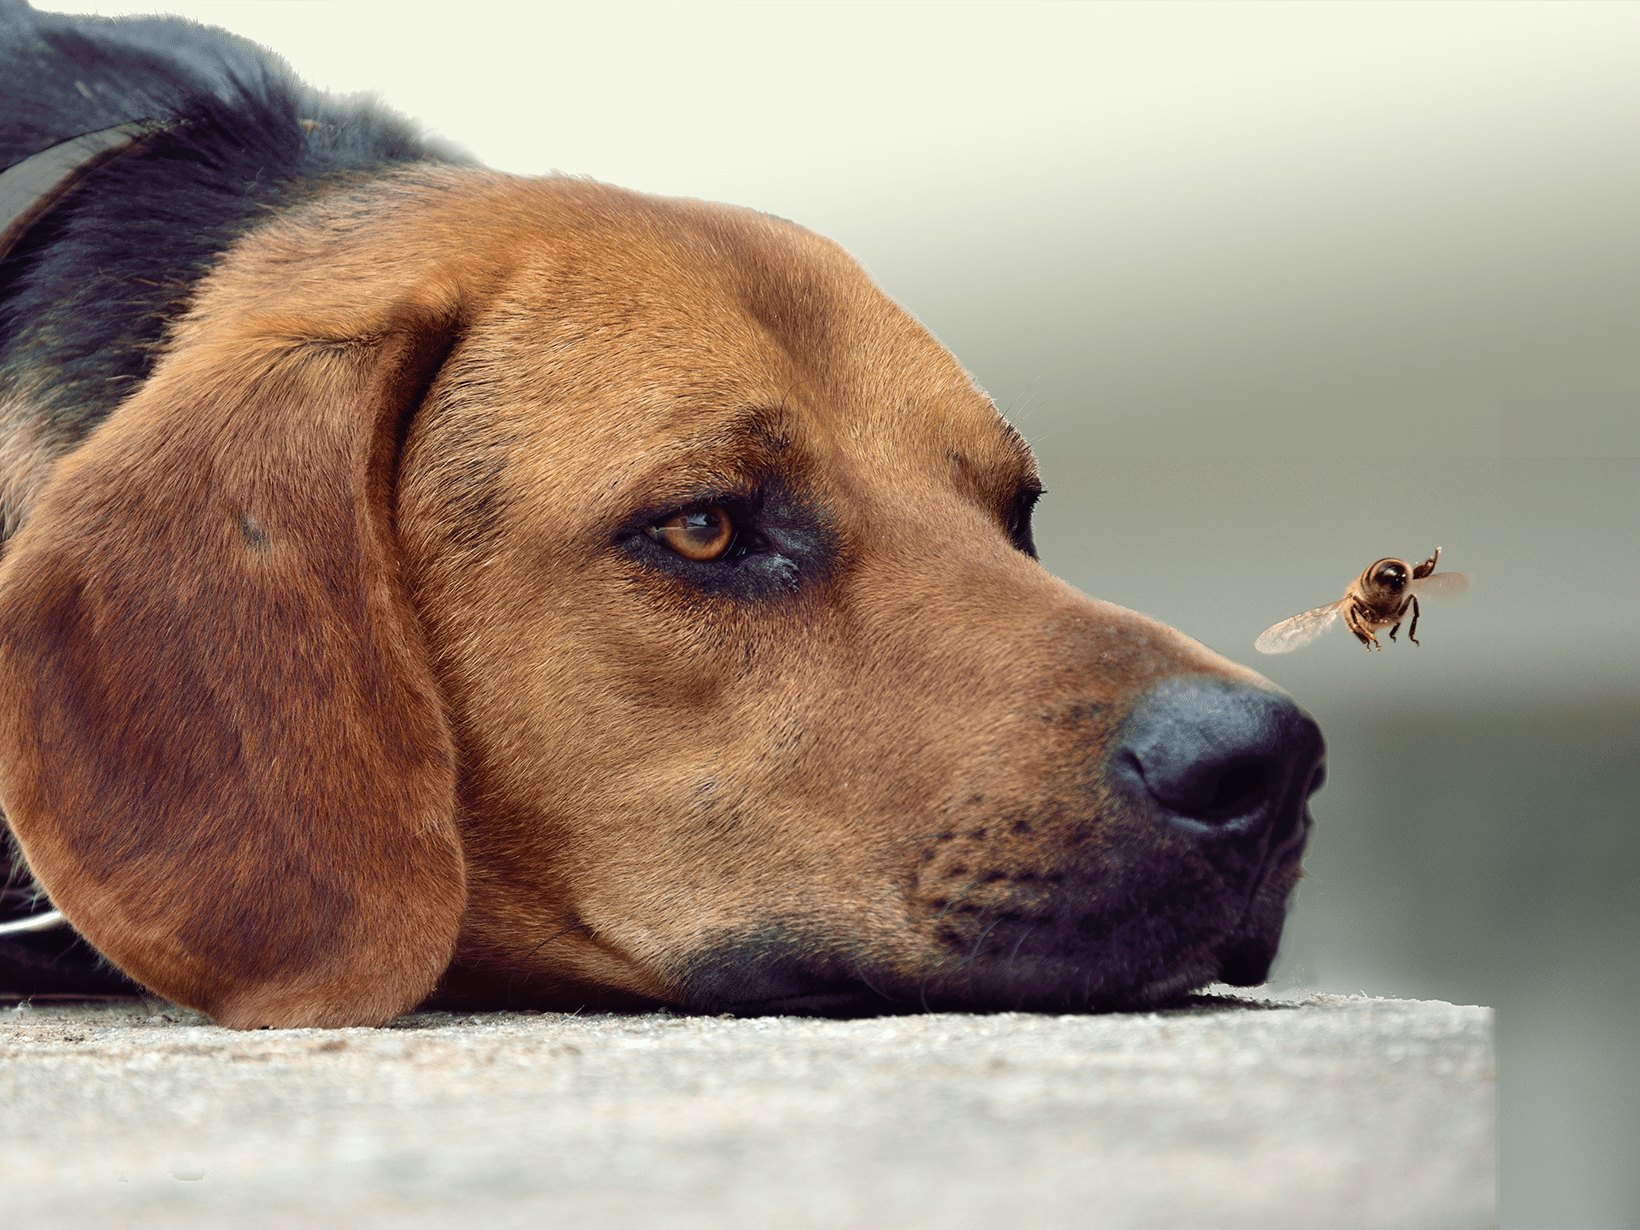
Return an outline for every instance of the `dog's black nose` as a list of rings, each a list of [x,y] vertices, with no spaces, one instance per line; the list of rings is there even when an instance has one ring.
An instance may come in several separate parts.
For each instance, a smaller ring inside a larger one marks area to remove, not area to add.
[[[1168,822],[1202,838],[1265,838],[1276,847],[1298,832],[1306,799],[1321,785],[1324,746],[1318,726],[1284,695],[1221,679],[1187,675],[1168,680],[1144,695],[1131,713],[1114,750],[1112,771]]]

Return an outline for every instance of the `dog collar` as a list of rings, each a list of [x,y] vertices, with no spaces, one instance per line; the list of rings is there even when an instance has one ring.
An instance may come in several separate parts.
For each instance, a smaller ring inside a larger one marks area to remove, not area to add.
[[[0,172],[0,261],[6,258],[28,231],[93,170],[153,135],[178,127],[179,120],[139,120],[85,134],[54,145]]]
[[[47,912],[0,924],[0,936],[46,930],[68,925],[66,919],[60,911],[52,910]]]

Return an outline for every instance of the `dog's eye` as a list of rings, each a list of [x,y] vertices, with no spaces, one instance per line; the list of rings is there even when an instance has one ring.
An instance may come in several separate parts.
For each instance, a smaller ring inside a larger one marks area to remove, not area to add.
[[[707,562],[721,558],[730,549],[735,537],[734,521],[725,508],[715,506],[677,514],[648,526],[645,532],[654,540],[663,543],[687,559],[698,562]]]

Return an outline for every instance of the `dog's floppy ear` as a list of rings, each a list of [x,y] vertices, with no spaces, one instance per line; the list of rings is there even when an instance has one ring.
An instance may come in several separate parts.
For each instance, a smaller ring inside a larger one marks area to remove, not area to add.
[[[183,332],[150,381],[59,466],[0,567],[0,800],[35,875],[76,928],[120,968],[155,991],[236,1027],[377,1024],[426,996],[450,959],[465,903],[464,865],[456,826],[453,741],[402,578],[393,520],[393,468],[406,422],[453,342],[461,312],[455,295],[427,293],[324,336],[299,321],[222,321]]]

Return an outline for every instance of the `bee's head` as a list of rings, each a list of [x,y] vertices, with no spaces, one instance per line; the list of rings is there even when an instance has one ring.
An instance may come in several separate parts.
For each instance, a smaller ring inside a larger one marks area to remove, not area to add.
[[[1368,571],[1369,581],[1373,586],[1390,593],[1400,593],[1405,587],[1409,579],[1410,573],[1408,566],[1402,561],[1394,559],[1387,559],[1376,562]]]

